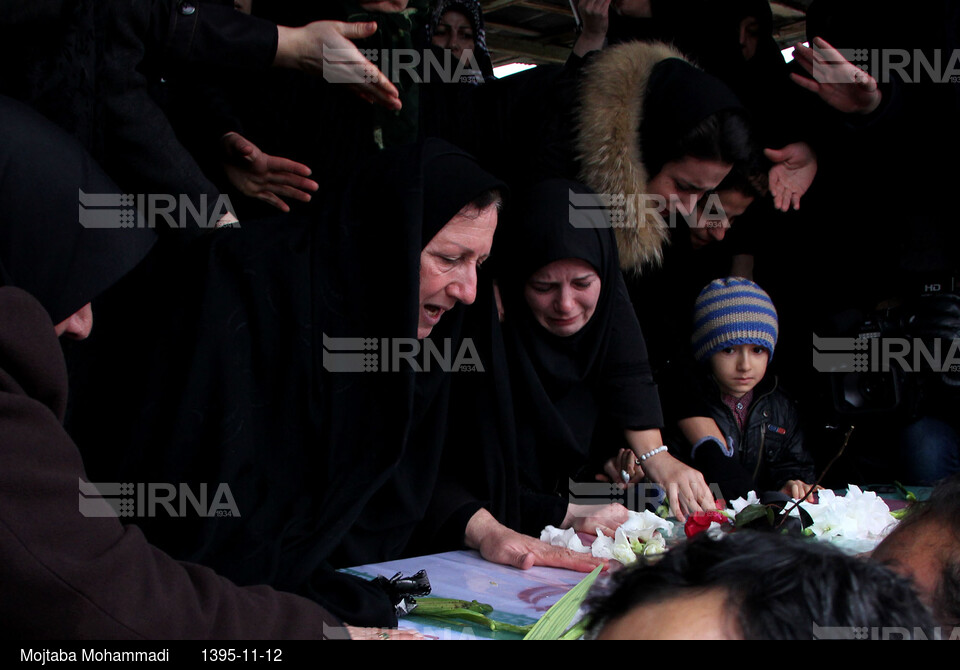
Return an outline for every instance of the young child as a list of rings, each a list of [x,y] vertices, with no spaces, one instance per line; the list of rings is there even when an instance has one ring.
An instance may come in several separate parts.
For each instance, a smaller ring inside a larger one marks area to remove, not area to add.
[[[693,445],[690,458],[708,482],[717,482],[726,496],[738,497],[752,488],[758,492],[778,490],[794,498],[803,496],[815,480],[813,459],[803,447],[802,435],[794,405],[778,387],[776,376],[765,374],[773,355],[778,333],[777,313],[769,295],[752,281],[737,277],[714,280],[703,289],[695,302],[692,344],[695,359],[704,367],[697,389],[725,438],[725,445],[715,438],[705,438]]]

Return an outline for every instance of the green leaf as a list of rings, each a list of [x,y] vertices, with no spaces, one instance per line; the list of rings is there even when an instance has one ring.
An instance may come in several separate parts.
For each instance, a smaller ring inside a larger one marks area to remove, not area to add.
[[[735,517],[735,527],[739,528],[756,520],[763,517],[768,516],[768,511],[765,506],[757,504],[753,504],[742,509]]]
[[[894,480],[893,484],[894,484],[903,497],[907,500],[913,502],[917,501],[916,495],[912,492],[908,490],[898,481]]]
[[[411,613],[423,616],[443,616],[445,612],[452,610],[471,610],[483,614],[488,614],[494,610],[492,606],[475,600],[469,601],[458,599],[431,597],[417,598],[416,606]]]
[[[568,629],[560,638],[560,640],[577,640],[581,638],[586,631],[588,624],[588,618],[584,617],[579,621]]]
[[[582,604],[589,590],[595,581],[603,566],[597,566],[594,570],[576,585],[556,603],[536,622],[531,630],[525,635],[524,640],[557,640],[561,638]]]

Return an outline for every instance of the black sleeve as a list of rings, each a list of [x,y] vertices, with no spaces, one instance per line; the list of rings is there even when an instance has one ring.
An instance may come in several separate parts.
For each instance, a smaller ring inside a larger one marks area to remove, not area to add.
[[[207,3],[198,4],[195,0],[164,0],[154,3],[151,37],[160,49],[164,59],[171,63],[185,65],[200,63],[238,69],[253,69],[269,67],[275,57],[278,44],[278,32],[275,25],[261,18],[244,14],[230,7]]]
[[[613,308],[615,316],[607,355],[604,361],[602,372],[603,377],[600,389],[601,406],[605,415],[625,429],[640,430],[663,427],[663,417],[657,386],[654,382],[645,342],[635,313],[629,299],[622,277],[618,272]]]
[[[135,193],[158,193],[188,197],[195,210],[206,214],[206,221],[188,223],[208,228],[223,211],[218,203],[219,192],[180,143],[162,110],[151,97],[149,86],[158,82],[163,71],[199,62],[240,67],[266,67],[272,62],[277,46],[277,29],[271,23],[222,7],[189,2],[121,0],[104,4],[101,17],[105,40],[103,66],[105,71],[103,97],[106,131],[103,165],[125,191]]]
[[[522,489],[520,497],[521,513],[521,522],[519,532],[538,538],[542,530],[548,525],[559,527],[567,514],[568,501],[564,498]]]
[[[166,639],[280,639],[345,637],[345,632],[338,619],[312,601],[263,586],[239,587],[204,566],[177,561],[150,544],[136,526],[120,524],[117,496],[85,494],[86,474],[79,450],[59,423],[53,398],[66,394],[65,368],[52,323],[41,306],[22,290],[0,287],[0,361],[0,433],[3,437],[0,449],[0,625],[11,638]]]

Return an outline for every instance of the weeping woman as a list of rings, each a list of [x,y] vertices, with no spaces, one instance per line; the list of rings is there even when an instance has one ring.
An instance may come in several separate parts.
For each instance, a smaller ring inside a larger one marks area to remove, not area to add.
[[[538,533],[547,524],[592,533],[599,527],[608,536],[627,518],[627,509],[621,505],[581,505],[570,502],[576,483],[595,483],[610,460],[631,450],[639,455],[630,471],[635,483],[644,475],[667,491],[673,513],[681,519],[685,513],[713,507],[713,498],[701,474],[670,455],[659,434],[662,421],[658,392],[651,375],[644,341],[620,272],[616,240],[600,200],[584,186],[568,180],[550,180],[534,186],[518,200],[509,221],[497,235],[495,260],[502,306],[502,348],[493,336],[488,344],[492,352],[502,351],[509,382],[498,387],[496,397],[512,399],[498,406],[499,432],[476,427],[474,442],[464,433],[458,452],[460,461],[446,467],[468,481],[470,470],[482,469],[484,481],[471,482],[477,495],[501,501],[496,508],[502,519],[528,533]],[[517,488],[519,495],[503,494]]]
[[[436,483],[446,425],[449,374],[443,365],[427,365],[427,350],[460,351],[464,310],[478,295],[478,267],[490,252],[503,184],[482,170],[469,155],[438,139],[383,154],[366,165],[339,202],[330,201],[320,219],[282,218],[215,232],[208,244],[155,276],[153,293],[138,292],[141,314],[124,310],[129,356],[122,364],[128,383],[99,383],[109,396],[89,397],[76,414],[84,418],[83,438],[100,457],[90,468],[106,481],[183,482],[193,491],[229,491],[236,515],[157,514],[142,523],[146,535],[173,555],[214,567],[240,584],[265,583],[311,597],[354,625],[391,625],[395,615],[382,593],[355,579],[329,569],[334,559],[343,565],[398,557],[425,513]],[[496,561],[490,546],[519,541],[504,528],[476,523],[481,519],[461,518],[458,549],[466,536]],[[123,343],[106,345],[116,361]],[[146,363],[145,374],[129,374],[128,368]]]

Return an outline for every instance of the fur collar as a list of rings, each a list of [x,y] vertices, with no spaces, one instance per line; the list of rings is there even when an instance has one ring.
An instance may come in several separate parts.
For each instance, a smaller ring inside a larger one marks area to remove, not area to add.
[[[611,216],[617,238],[621,269],[639,274],[662,263],[662,248],[669,238],[668,226],[660,215],[644,204],[641,194],[646,194],[649,177],[641,159],[639,136],[644,97],[651,72],[657,63],[668,58],[684,58],[674,47],[661,43],[627,42],[602,50],[588,66],[581,81],[579,113],[575,147],[580,168],[580,180],[600,194],[610,194],[618,198],[612,205],[618,205],[622,196],[622,209],[611,206]]]

